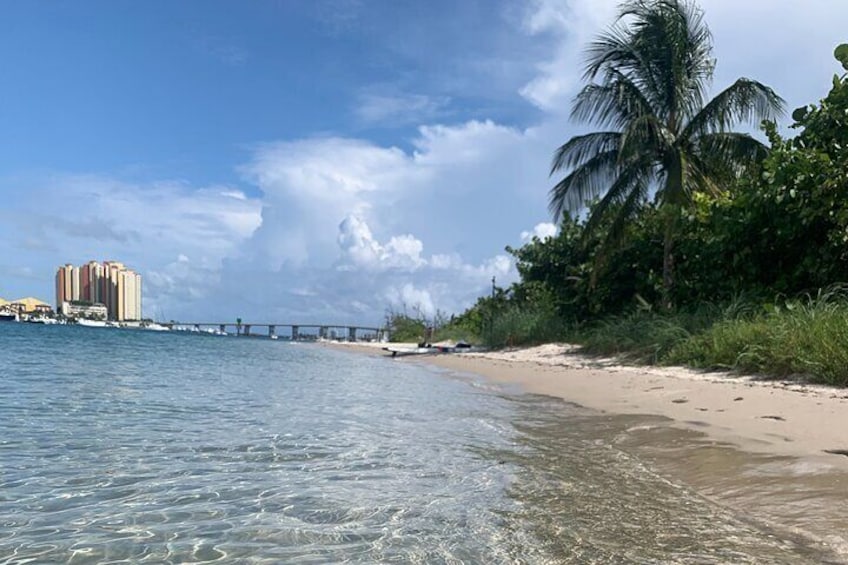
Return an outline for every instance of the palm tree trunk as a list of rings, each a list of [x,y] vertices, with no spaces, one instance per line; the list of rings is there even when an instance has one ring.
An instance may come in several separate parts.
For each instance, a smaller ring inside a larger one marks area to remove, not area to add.
[[[675,222],[676,215],[672,210],[668,210],[666,215],[664,235],[663,260],[663,276],[662,299],[662,307],[664,311],[668,312],[673,309],[672,293],[674,282],[674,257],[673,250],[674,244]]]
[[[673,309],[672,293],[674,284],[674,240],[677,230],[677,226],[684,200],[684,157],[678,150],[669,154],[666,161],[667,176],[663,196],[663,216],[664,222],[663,271],[662,306],[664,311],[668,312]]]

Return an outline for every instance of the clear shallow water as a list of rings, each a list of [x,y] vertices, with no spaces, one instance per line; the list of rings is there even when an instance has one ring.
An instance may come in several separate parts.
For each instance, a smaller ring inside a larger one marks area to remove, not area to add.
[[[452,378],[415,365],[286,342],[0,323],[0,563],[152,563],[215,562],[262,563],[390,562],[401,563],[666,563],[818,563],[831,558],[815,546],[752,523],[657,475],[645,462],[620,447],[622,433],[634,428],[635,419],[600,415],[545,398],[505,395],[471,379]]]

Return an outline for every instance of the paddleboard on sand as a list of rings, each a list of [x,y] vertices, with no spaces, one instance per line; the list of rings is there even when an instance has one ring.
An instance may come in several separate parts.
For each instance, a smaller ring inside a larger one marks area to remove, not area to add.
[[[393,357],[398,356],[427,354],[439,352],[439,348],[435,347],[396,347],[391,346],[382,348],[386,351],[391,353]]]

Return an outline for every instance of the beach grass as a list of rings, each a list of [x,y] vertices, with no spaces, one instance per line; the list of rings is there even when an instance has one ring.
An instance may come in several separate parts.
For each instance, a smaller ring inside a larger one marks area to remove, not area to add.
[[[675,348],[706,331],[720,321],[748,318],[755,308],[743,299],[738,298],[723,304],[703,303],[692,309],[666,313],[658,313],[648,309],[640,309],[630,313],[607,317],[596,322],[575,328],[572,332],[572,341],[582,346],[585,353],[596,355],[618,355],[632,362],[652,364],[662,363]]]
[[[848,386],[848,301],[841,291],[787,303],[782,306],[771,306],[755,316],[719,321],[706,330],[675,345],[662,360],[665,364],[682,364],[694,367],[713,369],[724,369],[776,378],[793,378],[819,383],[841,386]]]
[[[573,341],[581,345],[584,352],[594,355],[619,356],[629,361],[641,363],[657,363],[675,346],[691,336],[691,330],[687,318],[680,316],[661,316],[644,312],[636,312],[632,314],[610,317],[573,332]]]
[[[589,324],[571,325],[546,309],[529,307],[510,307],[498,313],[482,336],[483,341],[491,347],[529,346],[553,342],[567,342],[581,346],[581,351],[590,355],[617,356],[628,362],[641,364],[678,365],[711,370],[724,370],[770,378],[782,378],[839,386],[848,386],[848,292],[842,288],[835,288],[812,296],[765,305],[739,299],[726,304],[703,304],[694,310],[660,314],[646,309],[607,318]]]
[[[568,334],[568,325],[558,316],[548,308],[510,306],[497,314],[483,331],[482,339],[487,346],[498,348],[504,347],[538,345],[544,343],[563,341]]]

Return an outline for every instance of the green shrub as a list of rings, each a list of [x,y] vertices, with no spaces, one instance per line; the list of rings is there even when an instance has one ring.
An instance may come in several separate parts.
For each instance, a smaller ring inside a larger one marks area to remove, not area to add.
[[[436,329],[432,340],[433,342],[452,341],[456,342],[461,341],[469,343],[480,343],[481,339],[476,331],[462,324],[450,323],[442,327]]]
[[[425,339],[427,324],[423,318],[415,318],[405,314],[389,313],[387,316],[387,327],[389,330],[389,338],[391,342],[413,342],[418,343]]]

